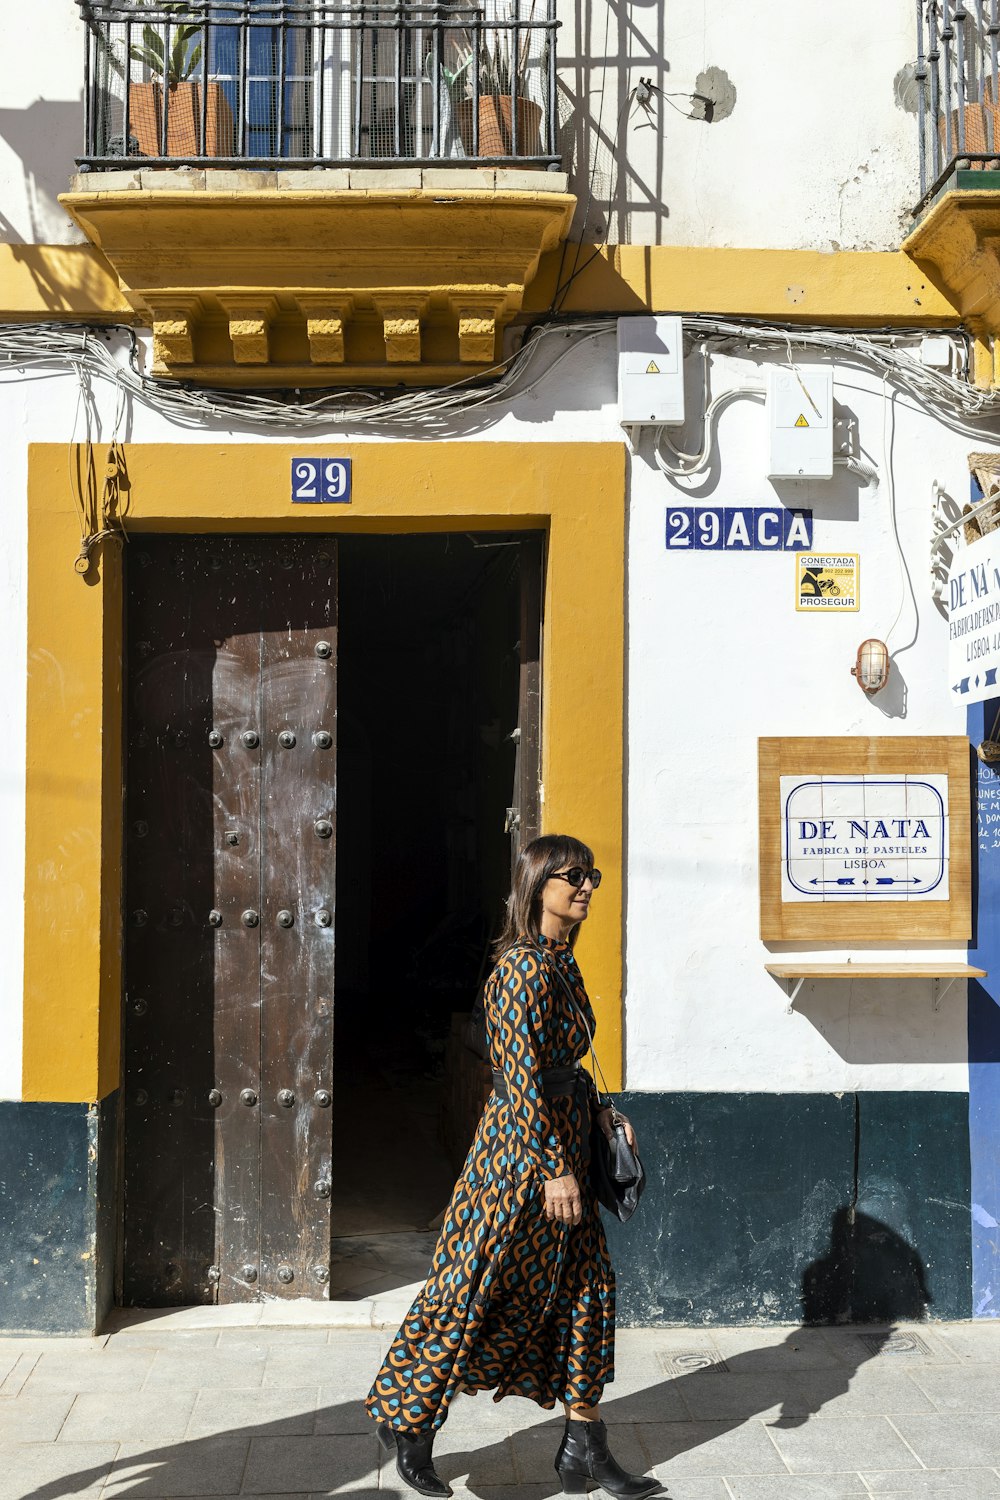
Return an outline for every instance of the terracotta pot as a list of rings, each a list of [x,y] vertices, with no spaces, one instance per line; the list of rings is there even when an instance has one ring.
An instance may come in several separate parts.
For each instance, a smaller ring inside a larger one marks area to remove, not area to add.
[[[969,102],[965,105],[964,118],[964,144],[963,151],[958,150],[958,111],[952,111],[950,141],[952,158],[960,157],[965,153],[983,154],[989,152],[1000,160],[1000,107],[991,104],[988,94],[984,103]],[[945,120],[942,116],[938,121],[939,138],[943,152],[947,150]],[[984,170],[987,164],[982,162],[974,162],[969,164],[972,170]],[[991,129],[992,146],[989,143],[988,133]]]
[[[210,82],[206,85],[205,146],[200,151],[202,112],[202,84],[195,82],[180,82],[169,87],[167,110],[167,157],[190,157],[195,156],[228,157],[234,153],[234,137],[232,113],[221,83]],[[163,86],[158,80],[146,83],[132,84],[129,97],[129,130],[137,141],[140,155],[158,158],[162,153]]]
[[[478,154],[482,158],[509,157],[514,154],[513,129],[513,100],[511,95],[482,95],[479,99],[479,131]],[[523,97],[517,97],[517,156],[532,156],[540,153],[540,131],[542,112],[540,104]],[[460,134],[467,155],[473,155],[473,113],[475,100],[464,100],[459,102],[456,113]]]

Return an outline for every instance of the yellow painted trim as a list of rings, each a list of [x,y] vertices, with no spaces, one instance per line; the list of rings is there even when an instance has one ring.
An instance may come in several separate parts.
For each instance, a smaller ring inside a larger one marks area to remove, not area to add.
[[[939,326],[960,321],[954,306],[903,252],[838,251],[827,254],[803,250],[633,245],[603,247],[568,245],[564,262],[557,252],[544,257],[537,275],[525,294],[524,312],[538,315],[551,305],[557,289],[581,266],[560,304],[562,312],[640,313],[646,311],[719,314],[838,325],[900,323]]]
[[[524,314],[538,317],[550,307],[557,287],[580,265],[587,265],[570,285],[561,310],[578,313],[704,312],[846,325],[872,323],[942,326],[959,324],[962,316],[954,300],[928,278],[905,252],[821,252],[763,249],[719,249],[690,246],[613,245],[605,247],[568,245],[564,263],[559,250],[545,254],[524,298]],[[64,247],[0,245],[0,321],[46,320],[57,317],[130,322],[136,318],[104,256],[91,246]],[[332,365],[328,379],[335,385],[338,370]]]
[[[354,499],[349,511],[294,507],[289,502],[291,456],[310,452],[309,446],[229,443],[128,445],[125,450],[129,532],[393,532],[545,527],[549,535],[545,607],[543,682],[543,828],[574,833],[591,843],[607,876],[578,949],[599,1021],[609,1085],[621,1083],[625,458],[619,444],[407,443],[356,445],[336,443],[336,451],[354,459]],[[121,554],[109,544],[88,579],[73,573],[80,533],[63,444],[32,445],[29,455],[29,528],[27,832],[23,1086],[25,1100],[89,1101],[109,1093],[119,1083],[122,733],[121,729]]]
[[[79,320],[109,322],[135,322],[135,314],[119,288],[117,277],[101,253],[90,245],[64,246],[46,245],[0,244],[0,322]]]

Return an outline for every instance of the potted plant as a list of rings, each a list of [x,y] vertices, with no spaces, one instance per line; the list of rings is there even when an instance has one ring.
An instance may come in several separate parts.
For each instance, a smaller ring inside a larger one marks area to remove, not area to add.
[[[231,156],[233,149],[233,116],[221,83],[194,79],[201,65],[203,22],[190,20],[194,12],[183,0],[169,0],[158,4],[151,0],[151,6],[158,14],[156,22],[142,25],[142,41],[131,44],[128,63],[139,63],[149,74],[148,81],[131,82],[121,64],[111,57],[115,70],[126,80],[129,118],[129,152],[151,157]],[[164,89],[166,83],[166,150],[163,138]],[[204,135],[202,139],[204,88]]]
[[[456,115],[466,155],[473,154],[474,130],[473,121],[478,104],[478,156],[487,158],[517,156],[533,156],[540,150],[541,105],[526,94],[528,64],[537,65],[539,58],[530,56],[537,37],[532,26],[537,0],[532,0],[527,15],[520,14],[520,0],[496,0],[483,17],[486,25],[472,33],[466,30],[457,51],[457,65],[448,77],[463,91],[456,105]],[[474,68],[478,82],[477,90],[470,79]]]

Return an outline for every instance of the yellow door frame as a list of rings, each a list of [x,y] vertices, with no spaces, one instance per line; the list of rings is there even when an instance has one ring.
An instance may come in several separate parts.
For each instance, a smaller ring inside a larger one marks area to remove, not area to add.
[[[609,1085],[621,1084],[625,460],[621,444],[437,442],[349,444],[336,441],[322,445],[200,442],[125,445],[122,493],[129,536],[160,532],[386,533],[545,528],[548,536],[543,643],[543,830],[571,832],[592,845],[606,877],[578,949],[596,1010]],[[29,452],[27,751],[23,1099],[89,1103],[110,1094],[120,1083],[122,911],[122,546],[108,542],[96,548],[88,575],[74,572],[81,521],[69,474],[88,465],[86,449],[68,457],[65,444],[35,444]],[[322,455],[351,457],[355,488],[350,506],[290,504],[291,458]]]

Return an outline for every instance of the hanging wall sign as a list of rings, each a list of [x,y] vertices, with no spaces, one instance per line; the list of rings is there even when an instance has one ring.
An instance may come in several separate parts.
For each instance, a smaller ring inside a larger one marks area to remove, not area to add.
[[[958,549],[949,578],[949,679],[952,701],[970,703],[1000,696],[998,673],[1000,669],[1000,533],[994,532]]]
[[[345,504],[351,502],[352,472],[351,458],[335,458],[299,457],[291,460],[291,503],[324,504]]]
[[[969,750],[965,737],[766,739],[759,740],[759,800],[761,935],[766,940],[831,940],[845,943],[920,938],[966,938],[970,933]]]
[[[712,551],[767,552],[797,551],[812,548],[813,518],[811,510],[790,510],[780,506],[770,507],[736,506],[732,507],[669,507],[666,516],[666,548],[673,551]]]

